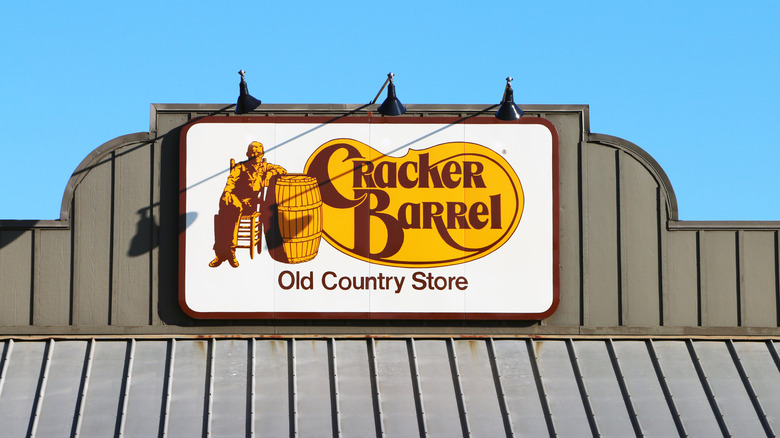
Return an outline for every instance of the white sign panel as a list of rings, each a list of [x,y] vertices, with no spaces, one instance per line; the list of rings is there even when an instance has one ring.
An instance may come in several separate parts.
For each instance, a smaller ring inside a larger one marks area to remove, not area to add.
[[[542,118],[524,118],[511,123],[489,118],[386,118],[367,115],[341,118],[287,117],[206,117],[183,128],[180,153],[180,210],[183,220],[180,236],[180,304],[186,313],[196,318],[493,319],[539,319],[550,315],[558,304],[558,138],[553,125]]]

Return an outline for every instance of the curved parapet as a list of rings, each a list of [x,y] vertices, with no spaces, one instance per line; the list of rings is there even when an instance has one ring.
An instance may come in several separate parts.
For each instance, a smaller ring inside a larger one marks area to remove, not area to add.
[[[154,141],[149,132],[138,132],[136,133],[128,134],[115,138],[104,143],[86,156],[73,172],[67,184],[64,192],[60,210],[60,221],[65,224],[69,224],[71,218],[70,209],[76,188],[93,167],[104,159],[107,154],[114,150],[132,143],[142,143]]]
[[[669,220],[678,220],[678,207],[675,193],[667,175],[658,162],[646,151],[634,143],[618,137],[604,134],[591,133],[588,138],[592,142],[607,145],[621,149],[630,155],[642,164],[664,190],[667,210],[667,216]]]

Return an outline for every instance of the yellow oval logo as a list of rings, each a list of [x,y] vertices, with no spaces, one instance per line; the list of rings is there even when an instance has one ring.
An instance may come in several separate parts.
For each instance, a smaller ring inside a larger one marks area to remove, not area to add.
[[[321,146],[312,154],[306,164],[305,173],[318,179],[323,205],[323,236],[333,246],[345,254],[378,264],[403,267],[436,267],[468,262],[496,250],[511,237],[521,218],[524,202],[521,184],[514,170],[500,155],[488,148],[474,143],[456,142],[442,144],[423,150],[409,150],[405,156],[398,158],[384,155],[364,143],[350,139],[335,139]]]

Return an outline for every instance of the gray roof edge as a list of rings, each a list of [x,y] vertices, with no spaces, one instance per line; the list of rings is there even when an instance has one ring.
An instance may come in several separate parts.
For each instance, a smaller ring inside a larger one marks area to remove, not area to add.
[[[264,113],[285,112],[336,112],[375,111],[380,104],[329,104],[263,104],[257,109],[244,115],[260,115]],[[407,114],[434,112],[454,113],[465,112],[487,112],[497,110],[499,104],[406,104]],[[152,114],[163,112],[194,112],[233,113],[234,104],[194,104],[172,103],[152,103]],[[519,104],[523,111],[532,113],[547,112],[580,112],[587,111],[589,105],[583,104],[533,104],[525,105]],[[154,117],[152,117],[152,128],[154,128]]]

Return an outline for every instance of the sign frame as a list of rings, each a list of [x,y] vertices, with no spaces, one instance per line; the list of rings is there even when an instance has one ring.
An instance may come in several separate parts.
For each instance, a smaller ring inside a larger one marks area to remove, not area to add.
[[[369,113],[362,115],[309,116],[305,115],[223,116],[209,116],[193,119],[182,127],[179,144],[179,186],[178,299],[181,309],[189,316],[196,319],[219,320],[296,320],[311,319],[334,320],[541,320],[553,314],[559,305],[560,293],[559,144],[559,136],[552,122],[541,117],[523,117],[514,121],[502,121],[492,117],[405,116],[399,117],[374,116]],[[542,125],[549,130],[552,140],[551,148],[552,204],[552,302],[547,310],[540,312],[510,312],[506,313],[492,312],[338,312],[326,311],[278,312],[197,311],[188,306],[186,298],[186,274],[187,224],[185,219],[187,212],[187,135],[191,128],[204,123],[239,124],[391,124],[435,124],[450,125],[461,124],[497,125],[516,124],[520,125],[533,124]]]

